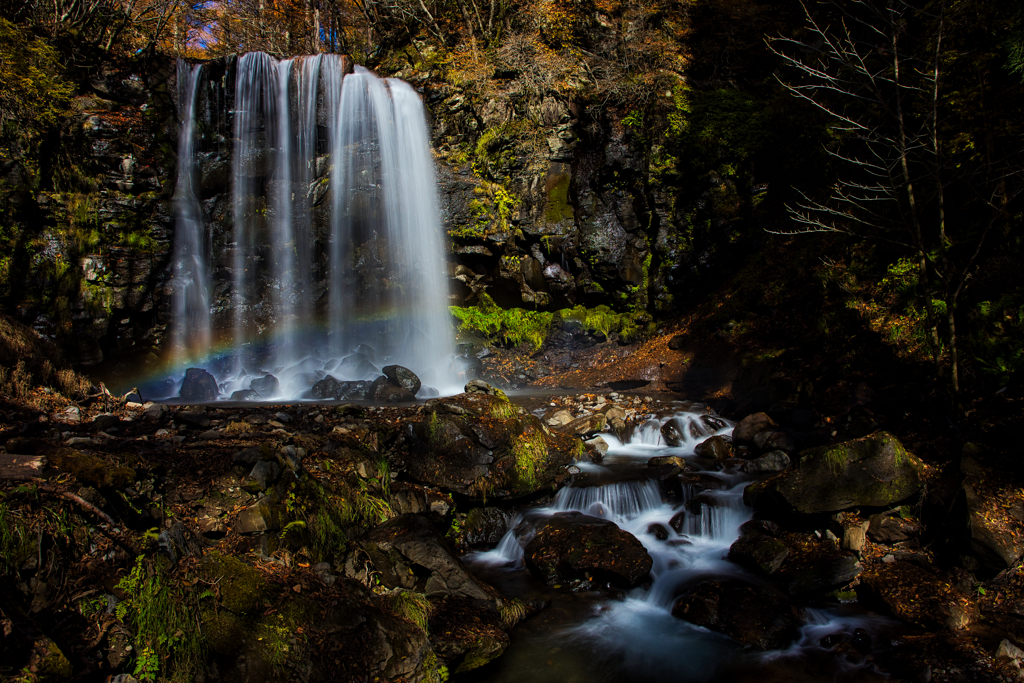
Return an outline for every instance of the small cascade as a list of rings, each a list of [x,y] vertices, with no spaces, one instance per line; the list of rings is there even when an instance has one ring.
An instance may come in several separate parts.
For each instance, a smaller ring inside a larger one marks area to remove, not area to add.
[[[177,227],[174,245],[173,302],[175,320],[179,321],[173,328],[171,344],[173,356],[181,361],[207,354],[211,342],[210,287],[208,263],[211,249],[202,218],[202,212],[196,192],[197,171],[195,129],[197,97],[203,65],[190,66],[182,60],[177,63],[180,129],[178,144],[178,170],[175,194],[175,208]]]
[[[454,346],[448,309],[447,274],[434,167],[423,103],[410,85],[396,79],[381,79],[361,66],[351,70],[341,55],[318,55],[282,60],[258,52],[242,55],[234,66],[234,92],[230,138],[230,235],[221,254],[213,254],[196,191],[200,146],[194,134],[201,68],[179,63],[179,81],[182,125],[177,204],[178,218],[172,346],[192,352],[175,354],[174,382],[183,374],[186,360],[214,374],[224,399],[238,390],[249,397],[252,378],[272,374],[279,382],[277,392],[260,398],[290,399],[309,398],[311,386],[329,375],[340,381],[373,380],[391,363],[411,368],[420,378],[426,395],[457,392],[463,383],[453,365]],[[211,282],[214,271],[222,285],[214,302]],[[215,328],[224,352],[213,349]]]
[[[559,490],[554,499],[553,509],[557,511],[575,511],[590,515],[609,519],[618,523],[632,520],[663,505],[659,488],[654,480],[634,480],[589,487],[566,487]]]

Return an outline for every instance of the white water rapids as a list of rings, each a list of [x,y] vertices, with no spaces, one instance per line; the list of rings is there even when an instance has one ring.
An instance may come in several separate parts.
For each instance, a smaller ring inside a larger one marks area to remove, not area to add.
[[[743,504],[742,491],[752,477],[733,468],[715,470],[713,462],[693,457],[696,445],[713,435],[730,436],[732,425],[700,413],[688,412],[651,420],[637,428],[626,442],[603,434],[611,449],[600,465],[584,465],[583,485],[576,483],[559,490],[550,506],[522,512],[527,520],[570,510],[611,520],[640,540],[654,561],[649,582],[612,598],[593,591],[575,594],[547,589],[553,604],[522,624],[512,635],[512,644],[501,658],[478,672],[466,675],[466,680],[517,683],[620,681],[680,682],[699,681],[811,681],[826,680],[867,681],[884,680],[874,670],[833,654],[823,643],[827,636],[851,638],[880,630],[887,621],[881,617],[849,613],[841,608],[809,609],[799,638],[784,650],[763,653],[750,651],[726,637],[671,616],[672,605],[691,586],[703,580],[736,578],[756,584],[765,582],[727,559],[730,546],[739,538],[739,526],[752,518],[752,510]],[[541,592],[526,574],[522,551],[532,537],[531,526],[517,520],[494,550],[469,554],[466,561],[492,581],[514,591]],[[682,500],[668,503],[656,478],[644,478],[648,458],[661,455],[684,456],[690,466],[705,467],[700,476],[718,485],[703,490],[684,484]],[[670,419],[683,439],[676,448],[666,445],[660,429]],[[700,493],[699,515],[687,509],[687,501]]]

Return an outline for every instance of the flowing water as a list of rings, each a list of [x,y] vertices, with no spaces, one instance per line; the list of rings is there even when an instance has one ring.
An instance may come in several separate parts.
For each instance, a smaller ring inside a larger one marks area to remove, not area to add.
[[[750,519],[753,512],[742,503],[742,490],[751,477],[731,468],[715,469],[715,463],[694,457],[694,447],[710,435],[730,435],[733,425],[706,414],[687,412],[648,421],[624,441],[603,434],[611,449],[600,465],[588,465],[575,483],[560,490],[549,506],[524,511],[525,525],[517,520],[495,550],[468,554],[468,566],[510,597],[549,599],[552,604],[516,627],[506,654],[487,666],[459,677],[465,681],[553,683],[644,680],[654,682],[714,681],[881,681],[885,677],[862,664],[861,655],[832,649],[835,643],[860,639],[878,641],[889,622],[880,617],[850,612],[841,607],[807,610],[807,620],[797,640],[785,650],[762,653],[747,649],[725,637],[671,616],[674,601],[699,580],[737,578],[754,584],[763,582],[726,558],[730,547],[739,536],[739,526]],[[592,591],[576,593],[548,588],[528,576],[523,560],[523,549],[532,537],[530,521],[568,510],[609,519],[639,539],[654,560],[650,580],[644,586],[613,595]],[[702,490],[684,485],[680,495],[665,494],[656,479],[648,478],[647,459],[656,455],[684,456],[690,466],[704,467],[700,477],[714,487]],[[661,428],[669,420],[683,438],[675,447],[665,444]],[[692,512],[686,504],[699,492],[703,502]]]
[[[208,263],[210,251],[209,239],[203,225],[202,212],[196,192],[197,172],[195,130],[197,94],[203,65],[190,66],[183,61],[178,61],[178,95],[180,126],[178,144],[179,165],[175,193],[175,209],[177,228],[175,232],[173,277],[172,282],[175,324],[173,329],[171,343],[174,353],[182,357],[206,354],[211,344],[210,288]]]
[[[213,134],[204,131],[196,104],[202,92],[203,68],[179,62],[180,133],[171,339],[173,366],[170,377],[149,386],[149,399],[176,396],[186,367],[203,367],[217,378],[222,399],[249,388],[253,379],[272,373],[279,381],[276,391],[259,396],[266,400],[308,399],[311,385],[329,375],[340,381],[373,380],[387,364],[404,365],[421,376],[424,396],[458,392],[466,379],[458,377],[448,311],[447,273],[433,159],[423,103],[410,85],[395,79],[381,79],[360,66],[348,74],[344,58],[334,54],[279,60],[257,51],[241,56],[235,65],[230,154],[230,230],[222,253],[212,253],[212,218],[203,211],[195,180],[203,173],[202,139],[211,144]]]

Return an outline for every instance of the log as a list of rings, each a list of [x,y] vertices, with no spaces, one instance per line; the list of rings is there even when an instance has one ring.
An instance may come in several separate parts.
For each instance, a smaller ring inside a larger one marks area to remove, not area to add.
[[[0,454],[0,480],[30,480],[41,476],[46,466],[47,461],[45,456],[36,456],[9,454]]]

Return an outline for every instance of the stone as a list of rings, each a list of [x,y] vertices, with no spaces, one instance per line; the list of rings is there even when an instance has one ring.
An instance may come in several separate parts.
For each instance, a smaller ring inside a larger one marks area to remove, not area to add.
[[[340,400],[365,400],[369,389],[373,382],[361,380],[359,381],[347,381],[338,383],[337,398]]]
[[[232,462],[239,464],[246,464],[253,465],[261,459],[261,451],[260,446],[254,446],[235,452],[232,456]]]
[[[498,390],[495,387],[481,379],[471,379],[465,386],[464,391],[467,393],[482,393],[495,396]]]
[[[672,447],[678,447],[683,442],[684,438],[679,432],[678,428],[674,420],[669,420],[661,426],[660,431],[662,438],[667,446]]]
[[[790,466],[791,462],[789,456],[784,452],[780,450],[775,450],[767,453],[755,459],[748,461],[743,465],[743,469],[749,473],[778,472],[785,470]]]
[[[242,402],[249,401],[259,401],[262,397],[257,391],[250,389],[243,389],[232,392],[230,399],[232,401]]]
[[[1003,639],[998,646],[995,656],[996,659],[1003,659],[1020,661],[1024,660],[1024,651],[1007,639]]]
[[[497,544],[509,529],[511,523],[514,518],[514,514],[502,509],[493,507],[472,508],[467,515],[463,528],[466,542],[472,545],[483,544]]]
[[[214,401],[219,397],[219,390],[215,377],[203,368],[188,368],[186,372],[179,394],[180,398],[187,401],[203,402]]]
[[[744,502],[759,510],[782,514],[793,512],[801,514],[832,513],[856,507],[883,507],[902,501],[917,493],[922,485],[923,464],[914,456],[908,453],[894,436],[886,432],[878,432],[863,438],[801,452],[797,465],[770,479],[749,485],[744,491]]]
[[[330,375],[328,375],[314,384],[311,388],[312,397],[317,400],[335,400],[338,396],[339,383],[337,379]]]
[[[858,523],[843,526],[843,533],[841,543],[841,548],[853,551],[859,554],[863,551],[867,538],[867,530],[870,522],[866,520]]]
[[[598,452],[598,454],[602,457],[608,453],[609,445],[601,436],[595,436],[591,438],[583,441],[589,447]]]
[[[669,340],[668,345],[669,350],[679,350],[683,349],[686,339],[684,335],[675,335]]]
[[[535,576],[552,585],[570,581],[592,579],[600,583],[608,582],[621,587],[631,587],[637,585],[649,575],[653,562],[642,543],[631,534],[621,529],[611,521],[575,512],[554,514],[539,525],[533,538],[524,549],[526,566]]]
[[[731,547],[729,553],[729,559],[743,566],[766,575],[770,575],[776,573],[790,554],[789,548],[780,540],[765,532],[759,527],[750,527],[747,523],[741,527],[741,536]]]
[[[647,462],[647,467],[660,467],[665,465],[669,465],[679,470],[685,469],[686,465],[686,461],[682,457],[676,456],[656,456],[649,459]]]
[[[889,545],[903,542],[920,534],[920,525],[916,522],[887,514],[879,513],[870,517],[870,525],[866,534],[873,542]]]
[[[726,460],[734,457],[734,453],[730,444],[721,436],[713,436],[699,443],[695,448],[695,455],[702,457],[712,458],[716,460]]]
[[[765,413],[759,412],[747,416],[734,427],[732,434],[734,441],[744,443],[753,443],[754,438],[758,433],[769,430],[777,426],[774,420]]]
[[[92,429],[105,432],[112,428],[116,428],[121,424],[121,420],[116,416],[109,413],[104,413],[96,416],[93,420],[91,424]]]
[[[239,512],[235,520],[235,530],[241,534],[258,533],[268,531],[275,531],[280,529],[280,522],[270,509],[262,505],[254,505]]]
[[[280,384],[278,378],[271,374],[267,374],[260,378],[256,378],[251,381],[249,388],[256,393],[262,398],[266,399],[275,396],[279,391]]]
[[[390,588],[402,588],[438,597],[451,597],[494,602],[494,597],[468,571],[460,559],[450,551],[443,537],[424,516],[416,514],[402,514],[372,529],[356,541],[370,558],[380,575],[381,583]]]
[[[753,440],[755,445],[763,451],[769,451],[778,450],[790,453],[796,452],[798,448],[796,440],[788,433],[781,431],[766,430],[755,435]]]
[[[547,421],[547,425],[554,427],[560,427],[570,423],[574,420],[574,418],[571,412],[567,410],[559,410],[552,415]]]
[[[783,596],[769,589],[733,579],[721,581],[703,581],[692,588],[688,594],[677,600],[672,610],[673,616],[726,635],[735,640],[763,651],[784,648],[798,636],[804,619],[804,612]]]
[[[563,432],[569,433],[579,436],[588,436],[607,430],[607,423],[605,415],[600,413],[596,413],[572,421],[561,428]]]
[[[795,596],[800,595],[823,594],[849,584],[861,574],[863,566],[855,555],[837,552],[832,557],[818,558],[811,566],[795,567],[784,566],[779,574],[785,583],[787,592]]]
[[[186,424],[193,427],[205,429],[211,427],[211,420],[205,412],[193,411],[178,411],[174,417],[175,421]]]
[[[412,371],[402,366],[396,365],[390,365],[382,368],[382,372],[391,384],[404,389],[414,396],[421,389],[421,382],[418,376]]]
[[[366,399],[371,401],[391,403],[400,402],[410,402],[415,401],[415,395],[403,387],[392,384],[386,377],[382,375],[372,382],[366,394]]]
[[[242,484],[249,491],[255,493],[261,492],[267,490],[277,479],[280,475],[281,469],[277,462],[265,460],[261,460],[256,462],[249,474],[248,480]]]
[[[147,418],[153,420],[160,420],[167,414],[168,410],[165,405],[155,403],[144,408],[143,415]]]

